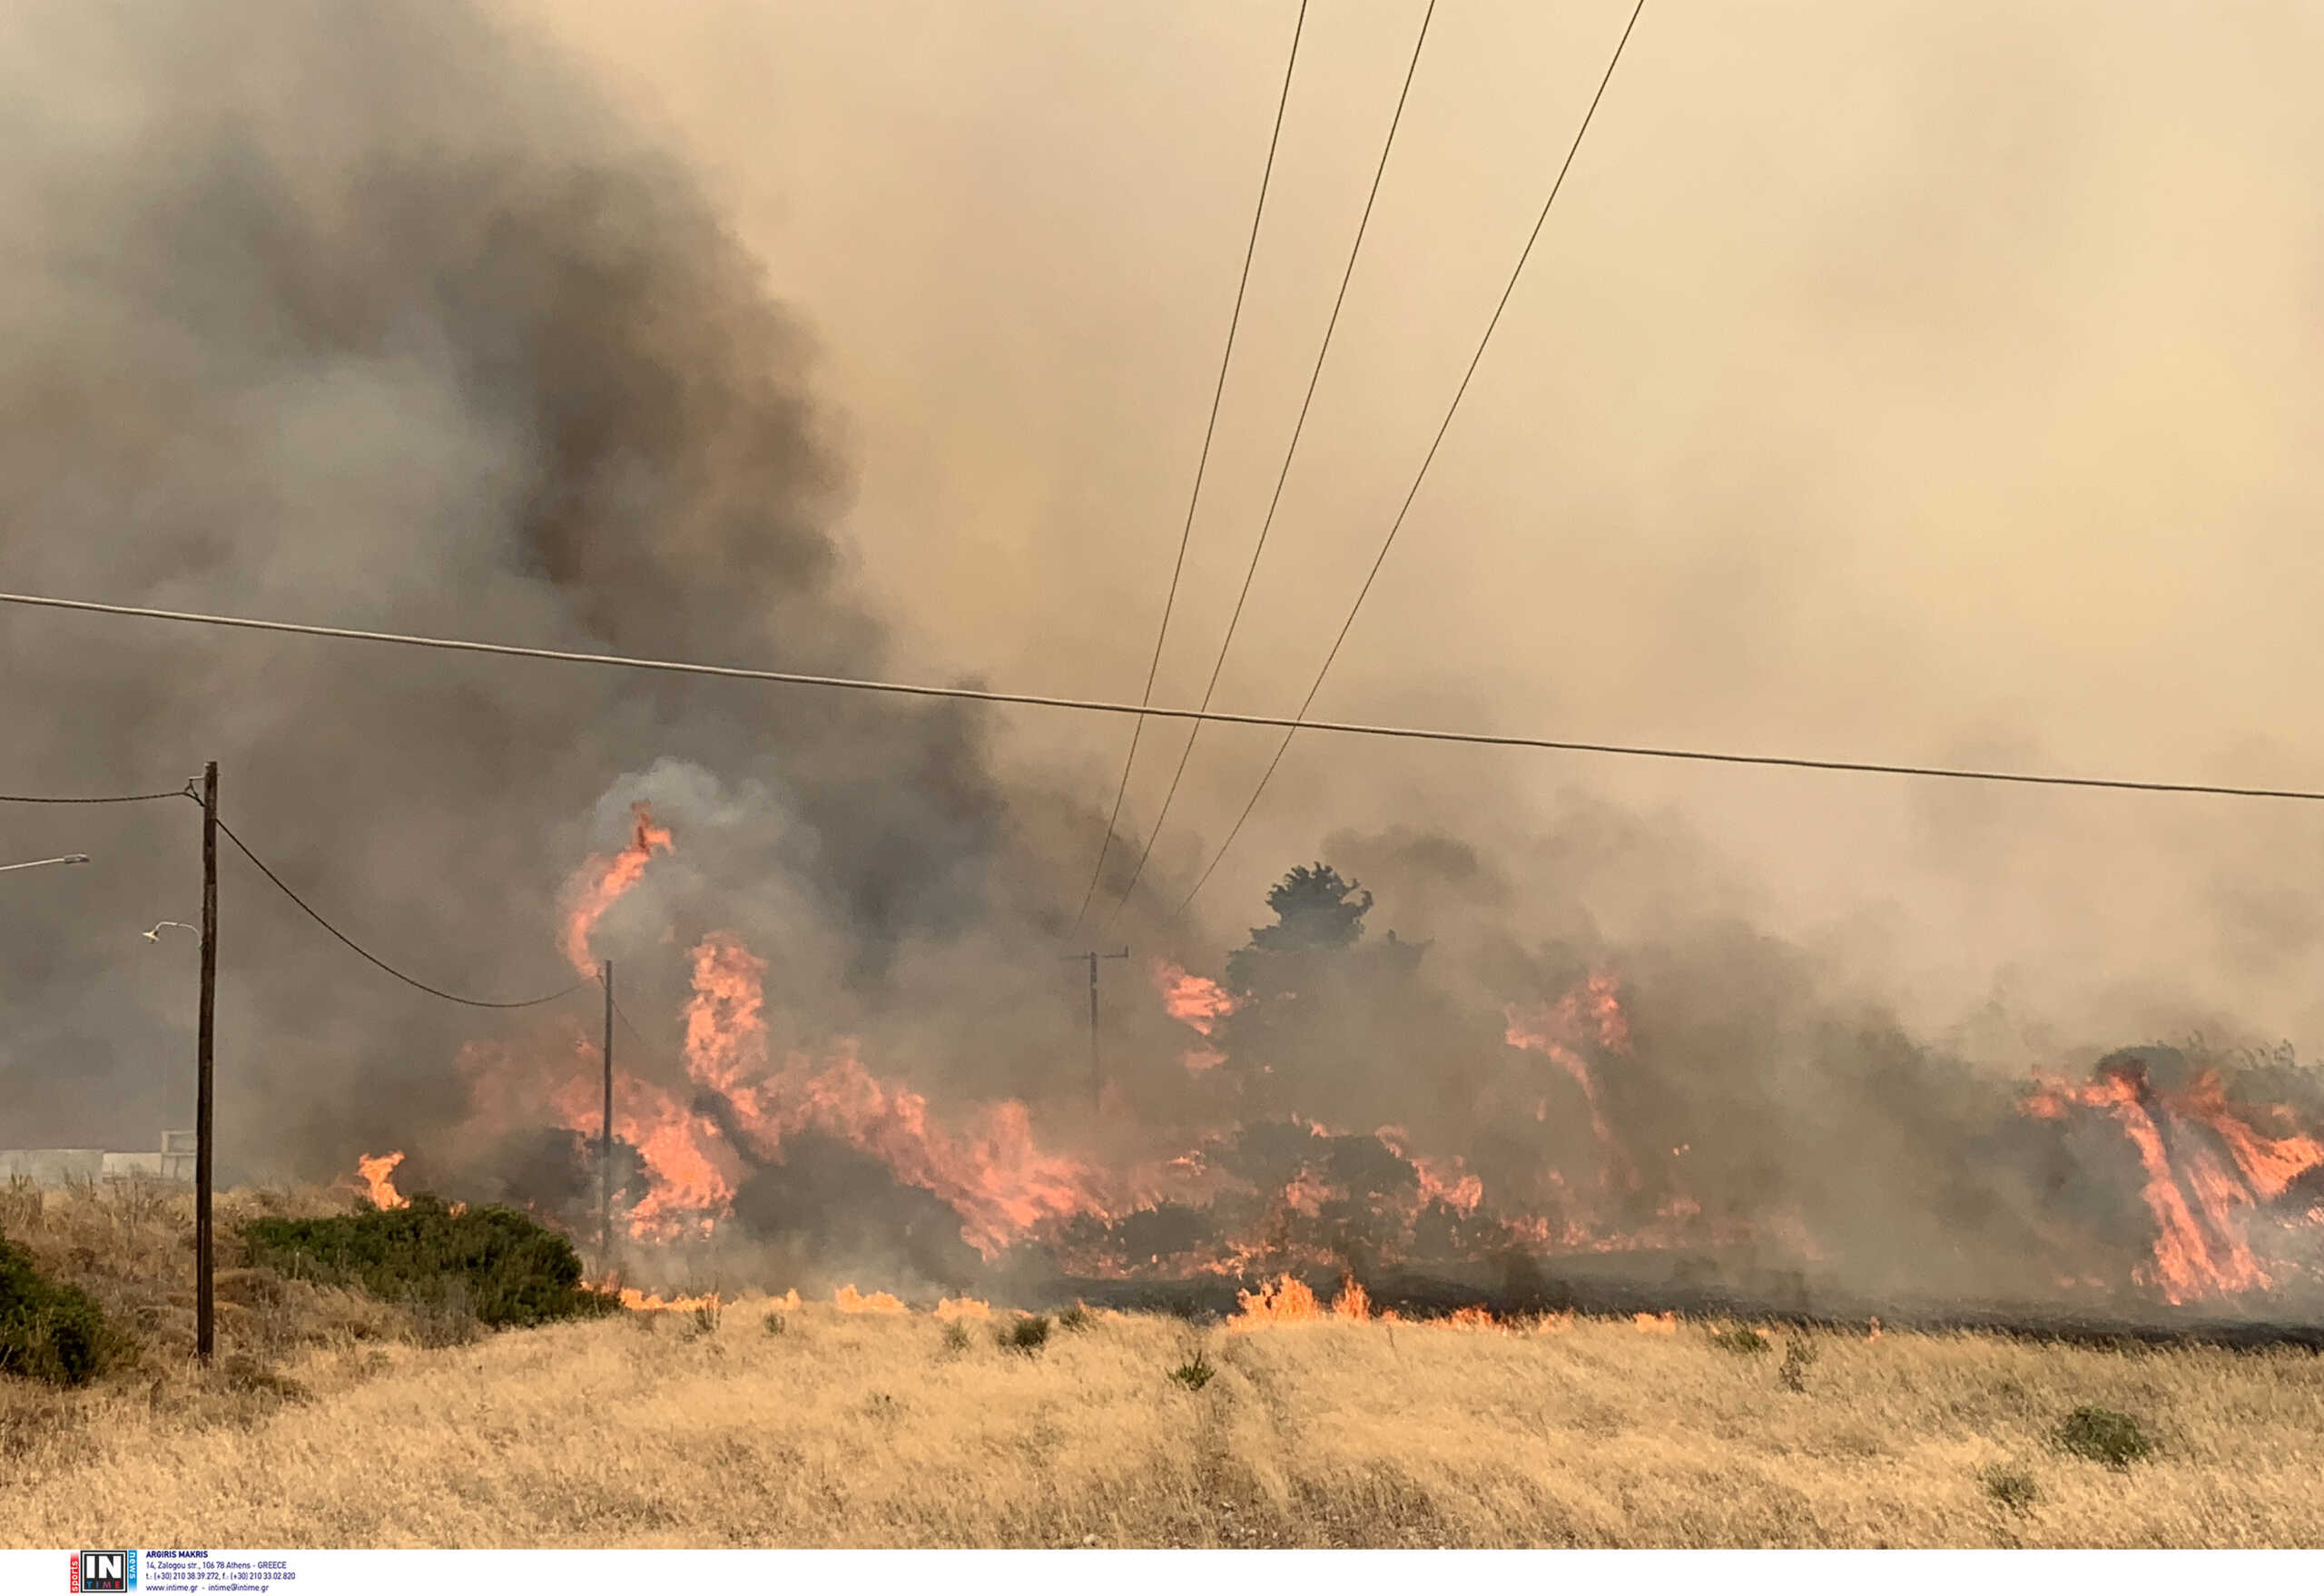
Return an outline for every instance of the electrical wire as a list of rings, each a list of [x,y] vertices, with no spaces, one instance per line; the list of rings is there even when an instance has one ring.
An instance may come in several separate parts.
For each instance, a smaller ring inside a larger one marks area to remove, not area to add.
[[[1307,10],[1307,0],[1301,0],[1240,276],[1180,541],[1140,703],[1150,702],[1204,482],[1263,217]],[[1136,723],[1101,847],[1075,921],[1077,927],[1087,913],[1113,841],[1146,720],[1140,714]]]
[[[1265,514],[1200,705],[1208,709],[1238,626],[1292,468],[1362,248],[1433,15],[1436,0],[1429,0],[1415,41],[1335,299]],[[1150,826],[1137,863],[1107,921],[1107,930],[1118,919],[1137,888],[1172,806],[1202,727],[1199,720],[1193,724],[1161,805]]]
[[[200,802],[190,782],[185,788],[166,792],[88,796],[59,796],[0,794],[0,803],[84,805],[142,803],[174,798],[192,798]]]
[[[1304,719],[1347,636],[1416,498],[1504,312],[1647,2],[1637,1],[1483,333],[1408,492],[1333,644],[1294,718]],[[1285,735],[1226,837],[1171,917],[1173,921],[1182,917],[1233,845],[1289,747],[1296,728]]]
[[[561,662],[974,702],[1180,719],[1371,737],[1776,768],[1881,774],[2044,786],[2324,803],[2324,791],[2111,778],[1584,742],[1512,734],[1492,734],[1126,704],[1108,701],[838,677],[545,649],[477,641],[446,639],[0,593],[0,601],[100,614]]]
[[[337,940],[374,966],[405,984],[438,998],[467,1007],[493,1010],[517,1010],[540,1006],[571,995],[596,982],[595,976],[543,997],[517,1001],[497,1001],[474,999],[452,993],[411,977],[372,954],[332,924],[287,884],[221,819],[217,827],[243,856],[304,912]]]

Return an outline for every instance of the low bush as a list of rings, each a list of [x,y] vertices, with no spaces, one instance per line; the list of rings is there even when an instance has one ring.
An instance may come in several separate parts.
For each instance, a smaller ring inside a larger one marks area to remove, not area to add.
[[[942,1335],[942,1350],[949,1355],[965,1354],[972,1345],[970,1335],[966,1325],[959,1320],[951,1320],[945,1325]]]
[[[114,1360],[121,1348],[94,1300],[75,1286],[50,1281],[37,1271],[28,1253],[0,1236],[0,1372],[70,1386],[87,1383]]]
[[[1746,1325],[1713,1332],[1709,1336],[1710,1344],[1724,1350],[1743,1355],[1759,1355],[1769,1351],[1772,1344],[1767,1336],[1752,1327]]]
[[[2153,1443],[2136,1417],[2100,1407],[2085,1405],[2074,1409],[2058,1426],[2053,1438],[2060,1450],[2119,1469],[2127,1469],[2130,1463],[2152,1454]]]
[[[620,1311],[618,1298],[584,1285],[580,1260],[568,1239],[518,1211],[498,1207],[451,1208],[431,1197],[418,1196],[405,1207],[311,1218],[260,1218],[242,1227],[251,1262],[291,1276],[358,1286],[385,1300],[430,1308],[458,1306],[480,1324],[498,1328]]]
[[[762,1320],[763,1331],[770,1336],[777,1336],[784,1334],[787,1328],[787,1322],[783,1314],[779,1310],[769,1310]]]
[[[1188,1360],[1171,1372],[1170,1377],[1192,1390],[1199,1391],[1215,1377],[1216,1370],[1201,1349],[1197,1349]]]
[[[1084,1303],[1077,1302],[1075,1305],[1062,1313],[1057,1320],[1058,1327],[1069,1333],[1079,1333],[1093,1328],[1098,1322],[1096,1315]]]
[[[1029,1356],[1039,1352],[1049,1341],[1052,1322],[1044,1315],[1024,1315],[997,1332],[997,1343],[1002,1349]]]

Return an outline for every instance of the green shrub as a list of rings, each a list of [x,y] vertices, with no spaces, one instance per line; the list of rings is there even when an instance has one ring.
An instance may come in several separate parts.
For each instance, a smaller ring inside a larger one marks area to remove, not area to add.
[[[1003,1349],[1029,1356],[1039,1352],[1048,1343],[1052,1323],[1045,1315],[1024,1315],[997,1333],[997,1342]]]
[[[2031,1474],[2020,1470],[1994,1467],[1983,1472],[1981,1478],[1988,1496],[2000,1505],[2018,1513],[2027,1512],[2039,1496],[2036,1483]]]
[[[2053,1438],[2057,1447],[2068,1453],[2119,1469],[2127,1469],[2131,1463],[2150,1455],[2154,1447],[2138,1420],[2128,1414],[2087,1404],[2077,1408],[2059,1424]]]
[[[323,1283],[356,1286],[386,1300],[434,1308],[458,1304],[478,1321],[497,1328],[620,1311],[617,1297],[592,1290],[583,1283],[581,1263],[569,1240],[522,1213],[500,1206],[451,1209],[432,1197],[419,1196],[403,1207],[314,1218],[261,1218],[242,1229],[252,1264]]]
[[[1170,1377],[1194,1391],[1199,1391],[1215,1377],[1216,1369],[1209,1362],[1205,1352],[1198,1348],[1188,1360],[1171,1372]]]
[[[122,1350],[96,1303],[78,1287],[49,1281],[37,1271],[28,1252],[0,1237],[0,1372],[69,1385],[84,1384],[104,1369]]]
[[[1711,1333],[1709,1339],[1711,1345],[1725,1350],[1744,1355],[1759,1355],[1769,1351],[1772,1345],[1767,1336],[1752,1327],[1746,1325]]]

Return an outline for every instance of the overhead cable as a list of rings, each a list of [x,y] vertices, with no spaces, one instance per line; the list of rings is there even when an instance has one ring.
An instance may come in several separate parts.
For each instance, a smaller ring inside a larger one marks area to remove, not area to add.
[[[1307,9],[1307,0],[1301,0],[1230,320],[1185,520],[1140,703],[1150,702],[1172,615],[1204,482],[1266,201]],[[1099,852],[1075,922],[1086,915],[1113,841],[1145,723],[1143,714],[1137,719]]]
[[[1396,516],[1346,616],[1294,719],[1304,719],[1346,638],[1425,479],[1507,307],[1642,11],[1646,0],[1637,1],[1530,233],[1462,379]],[[1291,744],[1296,726],[1285,734],[1227,835],[1171,919],[1182,917],[1234,843]]]
[[[1418,31],[1337,292],[1274,489],[1203,695],[1201,708],[1208,709],[1235,636],[1305,429],[1388,163],[1435,7],[1435,0],[1430,0]],[[1202,725],[1198,721],[1192,726],[1161,805],[1149,827],[1138,862],[1107,922],[1109,927],[1128,901],[1142,876],[1182,781]]]
[[[541,1006],[559,1000],[596,983],[595,976],[541,997],[515,1001],[494,1001],[461,996],[424,982],[391,966],[353,941],[312,907],[264,862],[222,819],[217,823],[219,831],[271,882],[326,931],[366,961],[399,981],[428,994],[462,1006],[491,1010],[516,1010]]]

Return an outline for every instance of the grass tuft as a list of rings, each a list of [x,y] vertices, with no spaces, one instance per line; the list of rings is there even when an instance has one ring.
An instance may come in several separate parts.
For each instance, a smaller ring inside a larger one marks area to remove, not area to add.
[[[1711,1333],[1709,1338],[1712,1345],[1740,1355],[1760,1355],[1771,1350],[1772,1344],[1768,1337],[1753,1327],[1743,1325]]]
[[[1216,1375],[1216,1368],[1209,1361],[1205,1351],[1197,1349],[1190,1358],[1170,1372],[1170,1377],[1193,1391],[1202,1390]]]
[[[1813,1345],[1803,1337],[1795,1337],[1787,1342],[1784,1359],[1779,1370],[1779,1378],[1787,1390],[1805,1393],[1807,1371],[1817,1360],[1818,1355]]]
[[[1980,1477],[1987,1495],[1999,1505],[2019,1514],[2028,1512],[2040,1495],[2033,1475],[2024,1471],[1996,1466],[1983,1471]]]

